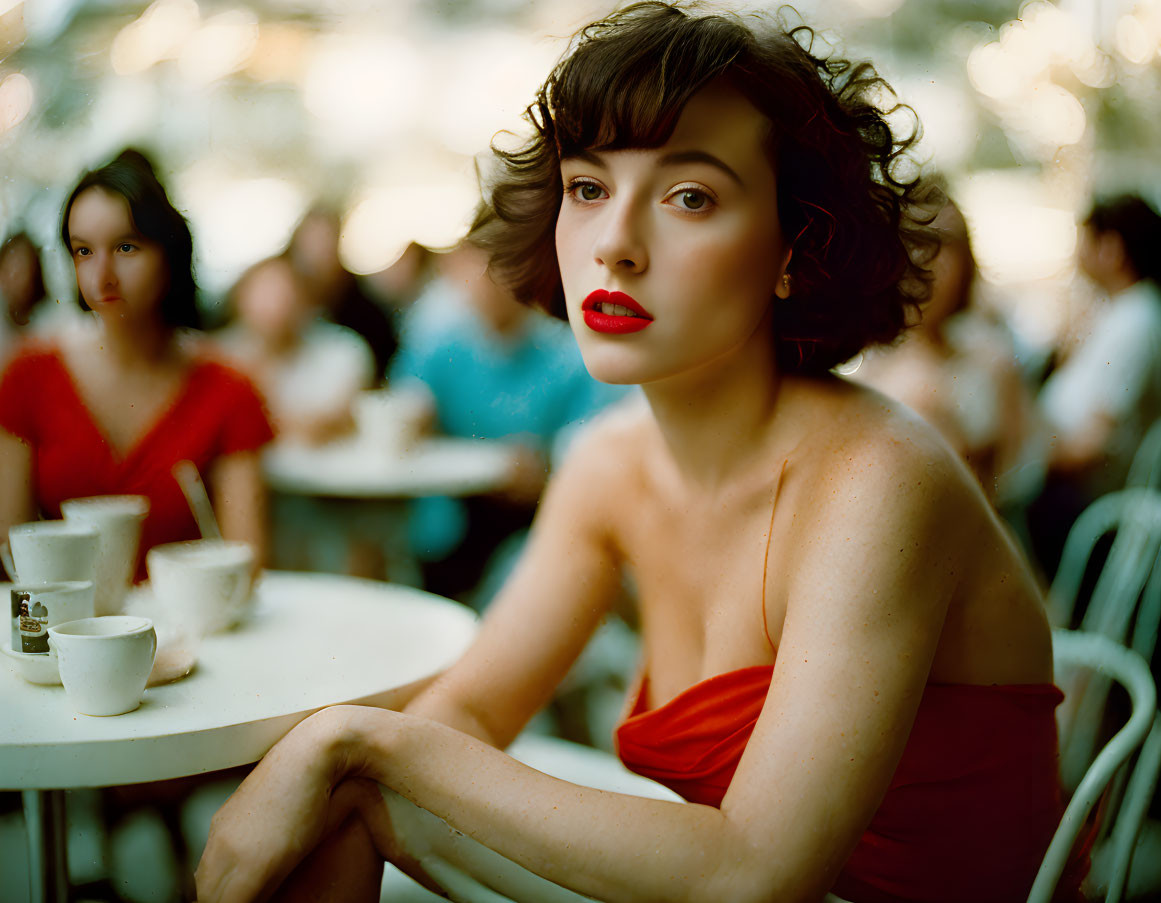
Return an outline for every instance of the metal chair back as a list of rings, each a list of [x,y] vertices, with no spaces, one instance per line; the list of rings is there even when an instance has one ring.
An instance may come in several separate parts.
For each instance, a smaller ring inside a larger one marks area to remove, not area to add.
[[[1060,684],[1063,671],[1084,670],[1097,677],[1111,678],[1126,687],[1133,709],[1128,721],[1092,759],[1074,791],[1046,853],[1028,898],[1028,903],[1049,903],[1077,838],[1092,809],[1113,778],[1134,753],[1146,746],[1138,760],[1121,805],[1106,816],[1114,821],[1109,840],[1113,850],[1105,903],[1118,903],[1122,897],[1136,839],[1156,781],[1161,757],[1161,727],[1156,716],[1156,685],[1142,656],[1101,634],[1058,629],[1053,631],[1053,650]],[[1062,748],[1069,741],[1062,729]]]

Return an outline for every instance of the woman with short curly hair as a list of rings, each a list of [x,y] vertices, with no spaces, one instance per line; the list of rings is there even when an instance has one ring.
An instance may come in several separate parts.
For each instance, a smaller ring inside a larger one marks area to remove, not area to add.
[[[846,383],[828,370],[869,343],[892,340],[922,292],[925,237],[912,212],[920,186],[899,174],[900,141],[872,100],[887,90],[870,67],[812,56],[809,31],[644,2],[585,28],[528,111],[536,133],[524,149],[504,152],[470,237],[491,252],[493,275],[525,300],[568,318],[591,374],[604,382],[641,384],[645,403],[607,416],[580,438],[550,484],[524,555],[465,656],[399,713],[341,705],[309,718],[275,747],[218,815],[198,875],[201,901],[243,900],[278,888],[310,895],[325,885],[373,898],[384,857],[430,882],[411,854],[422,845],[399,818],[398,793],[503,858],[465,856],[459,865],[480,883],[516,899],[565,899],[562,888],[598,900],[817,900],[829,891],[853,901],[1024,899],[1060,815],[1050,634],[1034,581],[965,467],[928,427],[881,396]],[[642,671],[615,739],[625,765],[674,789],[686,804],[591,790],[538,773],[500,752],[547,701],[629,577],[637,589],[642,635]]]

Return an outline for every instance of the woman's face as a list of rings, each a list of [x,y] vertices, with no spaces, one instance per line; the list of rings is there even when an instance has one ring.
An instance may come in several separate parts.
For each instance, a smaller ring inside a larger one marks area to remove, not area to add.
[[[274,343],[291,341],[303,331],[310,319],[312,310],[304,288],[288,262],[273,259],[250,273],[238,290],[237,304],[239,317],[245,327],[264,340]]]
[[[121,196],[98,187],[84,190],[75,200],[68,216],[68,230],[79,291],[85,302],[102,318],[138,319],[158,316],[160,302],[169,287],[169,269],[162,245],[138,233],[133,222],[127,201]]]
[[[785,296],[780,282],[790,255],[778,222],[776,180],[763,143],[771,123],[738,92],[724,82],[714,82],[688,102],[669,141],[661,147],[600,152],[564,159],[561,166],[565,192],[556,229],[556,245],[569,319],[590,373],[596,378],[610,383],[647,383],[684,373],[719,360],[751,342],[773,345],[764,323],[776,293]]]

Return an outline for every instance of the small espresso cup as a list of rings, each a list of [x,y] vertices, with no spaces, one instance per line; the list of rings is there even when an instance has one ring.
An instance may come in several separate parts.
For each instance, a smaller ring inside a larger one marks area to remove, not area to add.
[[[95,592],[95,615],[119,614],[136,570],[142,527],[150,507],[149,498],[138,495],[109,495],[66,500],[61,503],[61,510],[66,522],[92,525],[97,529],[99,537],[94,576]]]
[[[15,570],[14,575],[9,568],[9,575],[14,582],[27,583],[44,583],[93,579],[99,544],[98,530],[94,525],[58,520],[50,520],[17,524],[9,529],[9,548],[11,559],[5,563],[6,568],[11,564]]]
[[[92,582],[87,580],[49,583],[17,583],[10,588],[11,620],[11,648],[17,653],[49,653],[48,629],[68,621],[92,617],[94,613],[94,591]]]
[[[102,616],[68,622],[49,628],[50,645],[57,655],[61,680],[71,705],[78,713],[96,716],[109,716],[127,713],[138,708],[153,665],[157,646],[156,635],[152,621],[147,618],[128,616]]]

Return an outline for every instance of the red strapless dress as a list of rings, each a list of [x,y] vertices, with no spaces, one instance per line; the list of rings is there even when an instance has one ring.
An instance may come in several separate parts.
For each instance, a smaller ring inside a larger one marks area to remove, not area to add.
[[[1063,809],[1058,778],[1058,746],[1054,711],[1064,696],[1054,685],[988,686],[929,684],[926,688],[907,744],[886,796],[837,880],[832,892],[853,903],[897,903],[901,901],[940,903],[1002,903],[1025,900]],[[719,807],[764,704],[774,667],[754,666],[705,679],[658,708],[646,712],[643,680],[629,717],[618,727],[615,737],[619,756],[629,769],[666,785],[689,801]],[[1087,849],[1075,856],[1058,886],[1057,900],[1080,901],[1079,885],[1088,867]]]

